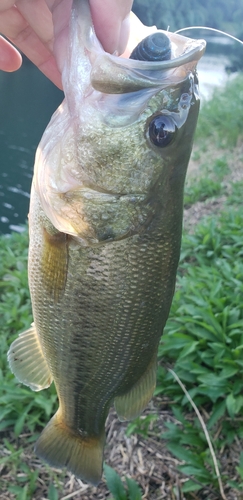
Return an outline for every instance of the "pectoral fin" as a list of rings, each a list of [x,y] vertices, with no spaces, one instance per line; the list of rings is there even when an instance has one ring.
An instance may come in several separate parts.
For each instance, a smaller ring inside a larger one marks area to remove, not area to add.
[[[38,391],[43,389],[49,387],[52,381],[52,377],[48,366],[43,354],[42,349],[33,323],[31,328],[20,334],[18,338],[12,343],[8,352],[8,360],[12,371],[18,380],[29,387],[34,391]]]
[[[114,401],[115,407],[120,421],[131,420],[139,416],[146,407],[148,403],[152,397],[155,389],[156,383],[156,379],[157,357],[155,356],[152,360],[144,374],[132,388],[131,390],[124,395],[116,397]]]

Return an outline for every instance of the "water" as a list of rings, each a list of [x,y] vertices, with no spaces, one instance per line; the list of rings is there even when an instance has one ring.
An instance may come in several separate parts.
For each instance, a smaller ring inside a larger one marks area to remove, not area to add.
[[[200,91],[200,97],[202,102],[211,98],[214,92],[217,88],[222,87],[229,81],[235,78],[238,72],[232,72],[229,70],[237,70],[239,64],[242,70],[243,49],[243,45],[236,41],[231,39],[226,35],[216,33],[218,32],[209,31],[205,28],[193,29],[188,28],[179,34],[194,38],[207,40],[207,44],[206,52],[198,64],[198,71]]]
[[[0,72],[0,191],[0,233],[7,233],[12,230],[21,231],[21,227],[27,220],[31,184],[35,152],[43,132],[52,114],[63,99],[63,93],[59,90],[29,62],[25,60],[22,68],[14,73]]]
[[[237,73],[228,74],[225,68],[229,64],[229,60],[224,56],[204,56],[198,65],[198,72],[200,93],[200,97],[202,102],[211,98],[215,90],[219,87],[223,87],[227,82],[235,77]]]
[[[0,233],[7,233],[13,230],[21,232],[21,225],[27,221],[29,202],[29,197],[33,168],[35,151],[45,128],[52,114],[63,99],[63,94],[29,62],[25,60],[23,66],[19,71],[9,74],[0,71],[0,198]],[[200,92],[203,99],[208,99],[211,95],[214,88],[224,85],[229,77],[225,69],[229,62],[229,58],[224,55],[215,55],[213,50],[209,55],[204,56],[199,65]],[[198,37],[194,31],[186,36]]]

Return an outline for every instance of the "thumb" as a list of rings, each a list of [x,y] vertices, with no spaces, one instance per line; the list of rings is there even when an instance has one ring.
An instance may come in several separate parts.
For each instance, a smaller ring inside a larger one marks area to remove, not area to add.
[[[117,51],[120,55],[124,51],[129,37],[130,21],[130,16],[129,16],[132,5],[132,0],[90,0],[90,5],[92,18],[97,37],[100,41],[105,51],[112,53]]]

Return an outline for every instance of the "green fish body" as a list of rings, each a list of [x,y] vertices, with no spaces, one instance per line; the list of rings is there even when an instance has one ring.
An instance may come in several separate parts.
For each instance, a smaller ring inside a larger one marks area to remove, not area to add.
[[[30,239],[29,258],[29,281],[35,322],[28,331],[21,334],[9,349],[10,367],[19,380],[34,390],[42,390],[54,380],[59,400],[59,409],[43,431],[36,445],[36,453],[56,468],[65,466],[78,477],[96,484],[101,479],[106,417],[113,401],[120,420],[132,419],[140,414],[151,398],[155,387],[157,348],[171,305],[180,250],[183,202],[183,187],[199,109],[197,88],[196,65],[204,50],[205,43],[168,33],[174,51],[171,60],[152,62],[122,59],[105,53],[94,35],[87,1],[74,2],[70,32],[70,51],[63,72],[65,100],[54,115],[43,136],[37,152],[29,216]]]

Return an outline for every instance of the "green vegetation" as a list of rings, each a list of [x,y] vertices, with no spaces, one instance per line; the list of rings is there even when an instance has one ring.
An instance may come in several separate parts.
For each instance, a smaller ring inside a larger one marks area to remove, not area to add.
[[[133,10],[144,23],[150,25],[154,24],[158,27],[166,30],[169,25],[171,32],[181,28],[195,25],[200,26],[206,26],[215,28],[226,31],[234,35],[242,33],[243,3],[236,0],[215,0],[213,3],[209,0],[178,0],[172,0],[169,2],[158,0],[154,0],[148,4],[148,0],[134,0]]]
[[[126,484],[126,488],[124,485],[119,476],[115,471],[115,470],[110,467],[106,464],[104,464],[104,473],[108,488],[113,495],[113,500],[142,500],[142,496],[141,491],[139,487],[135,481],[127,477],[125,478]]]
[[[31,308],[28,285],[27,274],[28,236],[27,228],[21,235],[13,232],[11,236],[4,236],[0,238],[0,292],[1,296],[0,309],[0,388],[0,431],[14,424],[14,432],[17,438],[22,431],[27,420],[29,432],[34,432],[38,426],[44,426],[47,419],[53,414],[56,397],[54,388],[35,394],[33,399],[33,393],[26,387],[17,383],[16,379],[11,374],[8,366],[6,354],[9,347],[16,336],[16,332],[19,332],[29,328],[32,321]]]
[[[170,407],[178,423],[166,423],[168,430],[159,437],[167,440],[167,446],[174,456],[186,463],[178,468],[191,479],[187,481],[182,489],[184,493],[201,489],[203,485],[213,486],[217,489],[217,480],[206,438],[197,418],[188,421],[186,415],[191,409],[190,403],[168,368],[172,366],[198,408],[208,414],[207,427],[211,435],[217,434],[216,429],[220,428],[220,435],[213,443],[216,454],[223,447],[231,445],[236,437],[243,440],[243,301],[243,198],[240,203],[237,195],[239,186],[243,189],[242,180],[237,187],[233,185],[230,202],[219,215],[207,217],[197,227],[194,234],[184,234],[176,291],[173,302],[169,319],[164,330],[159,349],[159,362],[156,395],[161,394],[174,402]],[[135,432],[143,436],[149,435],[150,416],[137,419],[128,425],[128,434]],[[225,485],[241,491],[243,487],[242,455],[240,455],[238,471],[241,480],[233,482],[229,476],[224,477]],[[151,415],[152,419],[156,419],[156,415]]]
[[[189,478],[181,487],[185,498],[206,498],[204,488],[210,488],[220,497],[218,480],[205,435],[188,399],[168,368],[172,367],[193,400],[206,422],[217,459],[222,449],[229,449],[237,439],[243,440],[243,251],[243,174],[240,178],[235,175],[242,163],[241,142],[243,79],[239,78],[202,108],[193,158],[197,165],[196,174],[190,174],[185,193],[186,207],[194,208],[199,201],[209,208],[210,215],[204,218],[192,229],[184,231],[176,291],[169,318],[159,348],[158,383],[155,395],[171,401],[170,411],[175,420],[166,423],[167,431],[162,434],[155,430],[159,412],[135,420],[127,426],[127,436],[136,433],[146,440],[153,425],[153,436],[160,444],[166,440],[168,450],[182,463],[178,467],[182,477]],[[7,350],[17,333],[29,327],[32,320],[27,278],[27,249],[28,241],[27,230],[21,234],[13,234],[0,238],[0,419],[0,470],[4,472],[0,478],[0,490],[6,494],[6,498],[21,500],[39,499],[45,496],[49,500],[59,500],[65,473],[58,473],[46,466],[41,471],[33,466],[33,442],[56,408],[57,402],[54,388],[35,393],[17,382],[7,366]],[[113,469],[105,464],[105,478],[113,500],[140,500],[142,496],[139,486],[130,478],[121,479]],[[239,492],[243,490],[243,453],[239,453],[238,462],[233,476],[224,469],[222,483],[225,490]],[[190,496],[191,492],[197,492],[197,497]],[[219,194],[223,198],[219,208]]]
[[[243,417],[243,397],[242,393],[243,381],[243,310],[242,306],[243,286],[243,205],[235,204],[227,211],[223,212],[217,217],[210,217],[197,227],[194,235],[184,235],[183,249],[176,292],[169,321],[168,320],[159,350],[160,365],[158,371],[158,381],[157,394],[161,392],[174,400],[172,408],[177,420],[183,425],[182,430],[173,424],[168,425],[168,431],[163,437],[169,440],[168,447],[178,458],[182,457],[183,446],[187,444],[187,450],[183,457],[187,464],[180,469],[191,476],[190,467],[194,470],[193,475],[203,484],[215,484],[214,472],[210,472],[206,464],[211,464],[210,455],[205,437],[196,418],[193,423],[187,423],[183,413],[190,408],[190,404],[171,374],[163,366],[173,362],[175,372],[186,386],[188,391],[198,408],[204,408],[210,416],[206,427],[211,431],[221,421],[220,438],[214,441],[214,447],[219,450],[223,446],[231,444],[237,434],[238,438],[243,438],[243,420],[236,421],[235,417]],[[193,490],[200,488],[193,480],[186,484],[184,491],[189,491],[189,484]]]
[[[236,37],[243,41],[242,18],[243,20],[243,3],[236,0],[216,0],[212,2],[209,0],[171,0],[170,2],[163,0],[154,0],[148,4],[148,0],[134,0],[133,7],[133,11],[145,25],[154,25],[161,29],[173,32],[185,28],[195,26],[212,28],[223,31]],[[230,71],[242,71],[243,67],[243,47],[240,43],[226,44],[222,46],[218,43],[212,43],[213,34],[208,31],[197,30],[184,35],[200,38],[206,37],[208,41],[207,50],[207,54],[222,54],[230,56],[230,64],[227,69]]]
[[[243,101],[242,78],[236,78],[228,84],[223,92],[215,92],[213,99],[205,103],[204,104],[201,110],[196,133],[196,141],[202,146],[207,147],[205,140],[212,139],[216,148],[231,148],[235,146],[239,137],[242,133],[242,117]]]

